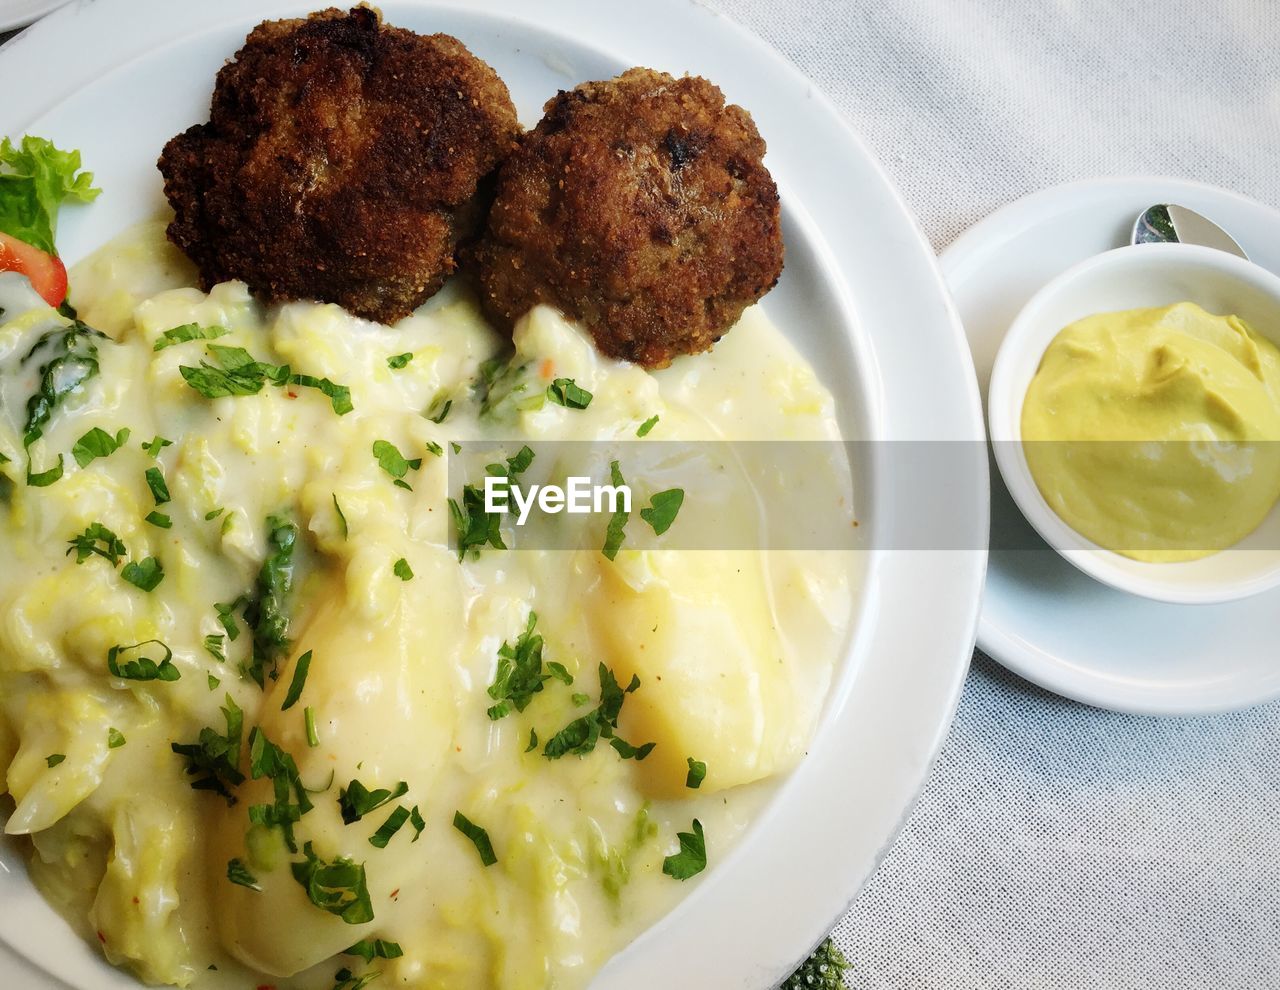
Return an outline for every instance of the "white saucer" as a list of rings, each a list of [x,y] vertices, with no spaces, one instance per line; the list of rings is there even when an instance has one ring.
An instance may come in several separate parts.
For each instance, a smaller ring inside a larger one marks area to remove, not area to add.
[[[1193,606],[1161,604],[1116,591],[1087,577],[1042,542],[1018,511],[996,471],[992,470],[992,548],[978,638],[980,648],[1016,673],[1056,693],[1102,708],[1145,714],[1196,714],[1238,709],[1280,696],[1280,589],[1230,604]],[[1132,222],[1141,210],[1155,203],[1178,203],[1202,213],[1229,231],[1255,262],[1280,274],[1280,212],[1247,198],[1198,183],[1162,178],[1119,178],[1074,183],[1033,194],[1003,208],[969,230],[942,254],[942,264],[970,342],[985,406],[987,384],[998,345],[1016,313],[1035,290],[1072,265],[1092,255],[1127,243]]]

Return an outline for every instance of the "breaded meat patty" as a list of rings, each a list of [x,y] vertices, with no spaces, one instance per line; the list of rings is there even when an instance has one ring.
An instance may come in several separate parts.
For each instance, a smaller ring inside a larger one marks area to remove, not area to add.
[[[477,202],[477,186],[514,148],[520,131],[508,90],[493,70],[450,35],[425,36],[381,24],[378,12],[361,6],[346,13],[334,8],[301,19],[264,22],[252,31],[241,50],[218,72],[209,120],[169,140],[158,163],[175,216],[168,235],[198,266],[205,289],[227,279],[241,279],[263,300],[317,299],[337,303],[358,316],[389,323],[403,317],[439,289],[454,268],[458,242],[474,232],[483,210]]]
[[[584,84],[547,102],[543,119],[502,167],[486,232],[475,252],[484,308],[492,321],[506,329],[535,304],[548,303],[586,325],[602,353],[653,368],[667,366],[675,356],[708,350],[776,281],[784,264],[777,189],[762,160],[766,147],[747,111],[725,103],[722,92],[707,80],[635,68],[612,80]]]

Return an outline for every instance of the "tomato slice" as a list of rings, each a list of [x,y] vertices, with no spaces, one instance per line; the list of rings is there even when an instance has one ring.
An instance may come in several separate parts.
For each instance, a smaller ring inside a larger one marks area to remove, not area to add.
[[[14,271],[27,276],[36,292],[51,306],[57,307],[65,300],[67,293],[67,273],[61,259],[0,231],[0,271]]]

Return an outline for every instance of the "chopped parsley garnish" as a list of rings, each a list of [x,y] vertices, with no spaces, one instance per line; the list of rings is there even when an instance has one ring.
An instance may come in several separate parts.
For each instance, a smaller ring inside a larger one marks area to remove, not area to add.
[[[590,700],[590,696],[584,693],[576,692],[571,695],[571,701],[574,705],[579,707],[585,704]]]
[[[427,441],[425,445],[428,452],[437,457],[443,456],[443,447],[435,441]]]
[[[116,534],[97,521],[88,526],[82,534],[70,540],[67,555],[75,551],[77,564],[83,563],[90,555],[97,555],[109,561],[113,567],[117,566],[121,557],[127,553],[126,547]]]
[[[330,862],[326,862],[314,853],[312,843],[308,840],[302,849],[306,859],[291,864],[292,875],[303,887],[314,905],[341,918],[344,922],[354,925],[363,924],[373,920],[374,915],[367,887],[365,867],[341,856]]]
[[[171,743],[172,752],[187,758],[186,773],[194,778],[191,783],[192,789],[212,791],[224,797],[230,806],[237,801],[231,789],[244,781],[244,776],[238,768],[240,760],[243,725],[243,712],[228,693],[226,703],[221,709],[226,723],[224,735],[207,726],[200,730],[197,742],[189,744]],[[211,675],[210,689],[217,687]]]
[[[157,506],[170,501],[171,497],[162,471],[157,467],[151,467],[146,470],[145,475],[146,481]]]
[[[226,659],[224,647],[224,642],[226,637],[222,634],[209,634],[204,637],[203,644],[206,651],[216,660],[221,663],[225,663]]]
[[[629,513],[624,507],[620,498],[618,504],[609,521],[606,532],[606,538],[602,550],[603,555],[608,559],[614,560],[625,539],[625,527],[629,518]],[[625,481],[621,473],[618,461],[614,460],[610,465],[611,483],[616,488],[625,485]]]
[[[443,423],[447,417],[452,407],[453,401],[451,398],[446,398],[438,396],[432,403],[424,415],[430,420],[437,424]]]
[[[655,414],[639,426],[636,432],[636,436],[641,438],[646,436],[659,422],[659,415]]]
[[[162,449],[173,444],[173,441],[164,438],[157,435],[149,442],[142,444],[142,449],[154,458],[157,457]]]
[[[110,648],[107,655],[107,668],[113,676],[123,679],[141,681],[156,680],[170,682],[178,680],[181,675],[179,668],[172,663],[172,650],[160,640],[154,639],[130,645],[118,645]],[[117,660],[122,652],[138,650],[151,644],[159,645],[164,654],[159,663],[148,657],[141,655],[121,663]]]
[[[206,345],[208,353],[218,362],[219,367],[202,361],[200,367],[179,366],[179,372],[188,385],[205,397],[211,399],[232,396],[245,396],[259,393],[268,382],[275,386],[297,385],[317,389],[327,396],[335,413],[342,416],[353,410],[349,388],[328,379],[301,374],[292,374],[288,365],[276,366],[257,361],[243,348],[211,344]]]
[[[167,330],[156,340],[153,346],[153,351],[158,352],[174,345],[195,340],[213,340],[227,335],[230,331],[220,326],[204,327],[194,323],[190,323]]]
[[[214,608],[220,622],[225,630],[230,641],[235,641],[240,633],[234,615],[235,610],[247,602],[247,598],[241,597],[230,603],[215,603]]]
[[[552,401],[567,408],[578,409],[587,409],[593,397],[592,393],[578,386],[572,378],[557,378],[547,388],[547,397]]]
[[[686,787],[690,789],[698,789],[705,779],[707,770],[705,762],[696,760],[692,757],[687,757],[688,771],[686,782]]]
[[[397,805],[383,824],[369,839],[370,844],[378,848],[384,848],[410,817],[410,811],[402,805]]]
[[[304,688],[312,657],[312,651],[308,650],[297,659],[289,688],[281,708],[282,712],[289,709],[298,701]]]
[[[490,839],[486,830],[472,822],[459,811],[455,811],[453,826],[473,843],[480,856],[483,865],[487,867],[495,864],[497,860]]]
[[[114,436],[98,427],[93,427],[74,444],[71,452],[78,465],[83,468],[97,458],[109,456],[126,443],[131,431],[127,428],[122,428]]]
[[[349,538],[349,529],[346,517],[338,501],[335,492],[332,496],[333,504],[339,520],[341,533],[344,539]]]
[[[148,557],[139,562],[132,561],[126,564],[121,573],[122,578],[145,592],[153,591],[161,582],[164,577],[163,565],[154,557]]]
[[[145,521],[159,528],[168,529],[172,527],[172,520],[170,516],[153,510],[144,518]]]
[[[399,370],[404,368],[410,363],[414,356],[413,352],[406,352],[389,357],[387,360],[388,367],[393,370]]]
[[[256,878],[239,858],[233,858],[227,863],[226,878],[232,883],[260,892],[262,889]]]
[[[314,748],[319,746],[319,741],[314,708],[307,705],[304,709],[304,724],[308,746]]]
[[[556,673],[543,672],[543,636],[534,632],[537,620],[536,613],[530,611],[524,631],[516,639],[514,644],[504,641],[499,650],[494,680],[488,689],[489,696],[498,703],[487,709],[489,718],[496,721],[508,715],[512,709],[523,712],[536,693],[542,692],[544,682],[554,676],[560,679],[571,677],[561,664],[548,664],[557,668]]]
[[[403,480],[409,470],[417,471],[421,468],[422,458],[406,459],[395,445],[385,440],[376,440],[372,447],[372,452],[382,469],[393,478],[396,486],[412,491],[411,486]]]
[[[51,768],[55,767],[64,762],[66,758],[65,754],[55,753],[46,757],[46,761],[47,767]]]
[[[260,804],[249,807],[249,818],[252,823],[269,827],[277,826],[281,828],[289,852],[296,852],[297,848],[292,825],[314,807],[302,782],[295,761],[291,755],[270,741],[259,726],[252,730],[249,737],[250,757],[250,776],[256,780],[265,777],[272,781],[274,800],[272,804]],[[291,801],[291,794],[297,799]]]
[[[376,970],[369,971],[357,977],[348,968],[342,967],[335,974],[335,984],[331,990],[365,990],[366,987],[380,976],[380,971]]]
[[[405,558],[400,558],[395,563],[393,567],[394,575],[404,581],[410,581],[414,576],[412,569]]]
[[[361,940],[343,951],[344,955],[358,956],[367,963],[375,958],[390,959],[400,958],[403,954],[403,950],[398,943],[375,938]]]
[[[569,754],[582,756],[592,752],[601,738],[606,738],[623,759],[643,760],[654,747],[654,742],[636,747],[616,736],[615,731],[626,694],[634,692],[640,685],[639,679],[634,676],[626,689],[622,688],[609,668],[601,662],[598,668],[600,684],[600,702],[595,709],[575,719],[551,738],[544,747],[543,755],[551,759],[557,759]]]
[[[23,445],[28,454],[27,484],[34,487],[46,487],[61,478],[63,473],[63,456],[59,454],[56,466],[43,472],[33,472],[30,460],[30,447],[41,437],[55,410],[68,396],[100,373],[96,340],[110,340],[106,336],[77,320],[68,326],[43,333],[20,362],[24,365],[42,351],[52,352],[52,357],[39,368],[39,385],[27,404],[27,415],[23,430]]]
[[[208,689],[211,691],[215,690],[220,685],[221,679],[212,674],[207,674]]]
[[[461,504],[450,497],[449,501],[450,513],[455,524],[459,561],[471,550],[476,556],[486,544],[498,549],[507,549],[501,535],[500,529],[503,513],[486,513],[483,490],[478,486],[467,485],[463,488]],[[529,468],[535,457],[534,453],[526,444],[515,455],[506,459],[505,465],[494,463],[486,466],[486,473],[492,476],[508,478],[509,483],[514,483],[518,476]]]
[[[250,663],[244,671],[261,687],[265,687],[265,676],[277,677],[276,664],[288,647],[289,618],[286,609],[286,601],[292,588],[293,574],[293,557],[298,535],[298,526],[284,517],[272,516],[267,519],[268,539],[268,552],[256,581],[256,595],[245,607],[244,618],[253,635],[253,649]]]
[[[392,789],[378,788],[371,791],[358,780],[352,779],[347,787],[341,789],[338,800],[344,823],[349,825],[359,820],[364,816],[407,793],[409,787],[405,781],[401,781]]]
[[[113,727],[108,730],[108,749],[114,749],[123,747],[127,741],[125,736],[117,729]]]
[[[656,493],[651,496],[651,506],[641,509],[640,517],[652,527],[656,535],[662,535],[668,530],[674,521],[683,502],[684,496],[683,489],[675,488]]]
[[[205,513],[204,517],[205,521],[211,521],[222,515],[225,511],[225,507],[217,507]]]
[[[663,873],[679,880],[686,880],[703,871],[707,864],[705,838],[700,821],[695,818],[692,823],[693,833],[677,832],[680,848],[678,853],[665,857],[663,864]]]
[[[420,813],[417,804],[410,809],[410,824],[415,832],[412,842],[417,842],[421,834],[425,829],[426,825],[425,821]]]
[[[529,737],[529,741],[523,753],[528,753],[533,751],[538,748],[539,741],[536,729],[531,727]]]

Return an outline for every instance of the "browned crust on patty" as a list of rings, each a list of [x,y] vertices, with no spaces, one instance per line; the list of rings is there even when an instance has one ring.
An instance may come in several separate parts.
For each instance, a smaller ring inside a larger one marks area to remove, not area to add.
[[[762,160],[766,147],[747,111],[725,103],[722,91],[704,79],[635,68],[612,80],[585,84],[549,100],[542,120],[501,168],[487,230],[474,252],[487,316],[506,330],[536,303],[549,303],[587,326],[602,353],[652,367],[664,367],[677,355],[705,351],[735,323],[744,309],[775,285],[783,264],[778,193]]]
[[[387,323],[405,316],[437,290],[454,269],[458,241],[472,234],[483,209],[476,201],[478,183],[514,148],[520,131],[508,90],[493,70],[448,34],[423,35],[381,24],[377,11],[362,6],[347,12],[332,8],[301,19],[264,22],[252,30],[240,52],[218,72],[209,120],[169,140],[158,163],[175,216],[167,233],[198,265],[204,289],[227,279],[242,279],[263,300],[318,299],[338,303],[357,315]]]

